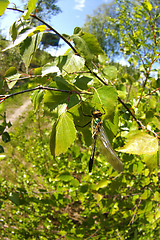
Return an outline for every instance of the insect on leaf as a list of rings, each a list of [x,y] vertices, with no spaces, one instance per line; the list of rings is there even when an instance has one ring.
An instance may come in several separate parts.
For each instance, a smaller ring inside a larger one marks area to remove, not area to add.
[[[117,104],[117,98],[118,96],[116,90],[112,87],[108,86],[104,86],[100,88],[94,92],[94,95],[92,100],[94,104],[98,104],[102,105],[106,108],[107,112],[105,112],[109,115],[110,115],[114,112],[116,104]]]

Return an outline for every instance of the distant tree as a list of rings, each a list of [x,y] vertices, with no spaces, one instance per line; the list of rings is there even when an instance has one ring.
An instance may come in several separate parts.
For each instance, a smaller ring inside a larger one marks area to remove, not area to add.
[[[83,28],[84,31],[87,32],[91,33],[96,36],[97,39],[102,48],[107,54],[109,56],[114,56],[118,54],[119,52],[119,36],[118,31],[119,33],[119,28],[117,23],[113,21],[112,22],[108,20],[108,17],[111,21],[111,18],[116,20],[117,18],[116,6],[113,1],[111,3],[107,4],[103,4],[98,7],[94,12],[93,15],[87,15],[87,18]],[[106,37],[106,30],[107,28],[109,32],[110,30],[110,36],[108,33]]]
[[[54,16],[61,12],[61,10],[57,5],[58,0],[38,0],[36,5],[36,9],[37,13],[36,11],[37,16],[43,19],[44,20],[50,20],[52,16]],[[29,1],[25,1],[26,4]],[[25,2],[22,0],[22,4],[23,3]]]
[[[148,30],[148,21],[145,21],[145,15],[140,20],[139,15],[135,16],[136,12],[135,10],[138,6],[143,5],[149,1],[135,1],[131,0],[121,1],[117,0],[112,2],[108,4],[102,4],[94,11],[93,15],[87,15],[87,18],[83,28],[84,31],[91,33],[96,36],[102,48],[112,60],[116,57],[122,55],[121,51],[123,47],[121,43],[126,41],[123,37],[124,35],[126,38],[126,32],[123,31],[123,29],[128,31],[129,34],[132,34],[132,27],[139,29],[142,28]],[[160,25],[159,12],[159,8],[155,6],[160,6],[160,2],[157,0],[152,0],[151,3],[154,9],[154,11],[150,14],[154,15],[153,21],[155,21],[157,28],[157,30]],[[154,34],[158,34],[158,30],[157,32]]]

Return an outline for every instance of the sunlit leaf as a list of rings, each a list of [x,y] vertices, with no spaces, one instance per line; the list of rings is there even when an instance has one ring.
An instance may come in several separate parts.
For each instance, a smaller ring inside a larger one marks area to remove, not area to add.
[[[31,12],[35,9],[35,5],[37,1],[38,0],[29,0],[27,6],[28,12],[27,10],[23,16],[24,19],[28,19]]]
[[[100,194],[97,193],[94,195],[98,203],[99,202],[102,200],[103,196]]]
[[[76,131],[71,114],[65,112],[59,117],[58,121],[54,126],[52,130],[50,145],[51,147],[51,153],[55,156],[57,156],[61,154],[61,153],[65,153],[74,141],[76,136]]]
[[[13,87],[17,82],[21,75],[22,74],[16,73],[18,74],[15,74],[9,77],[6,77],[5,79],[9,88],[9,89],[13,88]]]
[[[156,211],[155,216],[155,220],[159,219],[160,217],[160,209],[159,207]]]
[[[8,77],[16,74],[17,72],[16,68],[14,67],[10,67],[5,73],[5,77]]]
[[[40,25],[36,27],[33,32],[31,32],[28,36],[28,37],[33,36],[33,35],[38,33],[41,32],[43,33],[47,28],[46,25]]]
[[[15,43],[10,43],[9,46],[2,50],[5,51],[18,45],[26,39],[30,33],[31,33],[37,28],[33,28],[28,30],[27,30],[23,33],[18,36],[14,42]]]
[[[152,155],[144,154],[143,156],[143,160],[146,164],[147,166],[150,170],[151,171],[158,167],[160,163],[159,164],[158,154],[156,153]]]
[[[79,30],[78,34],[73,34],[71,38],[72,38],[76,48],[78,52],[83,57],[87,60],[91,61],[92,60],[99,55],[104,53],[100,46],[98,41],[97,40],[95,36],[89,33],[83,33],[80,31]]]
[[[152,121],[156,127],[157,128],[160,130],[160,119],[158,117],[154,117],[152,120]]]
[[[0,160],[4,159],[6,156],[7,155],[1,154],[0,155]]]
[[[141,196],[141,199],[145,200],[149,198],[151,193],[150,194],[150,190],[146,189],[145,190]]]
[[[152,9],[152,4],[148,1],[150,0],[145,0],[144,3],[142,3],[145,9],[149,11],[149,13]]]
[[[92,100],[94,104],[99,104],[104,106],[107,111],[106,114],[110,115],[114,112],[116,104],[117,104],[117,96],[118,98],[116,90],[112,87],[108,86],[104,86],[98,89],[94,92],[94,95]]]
[[[44,76],[51,73],[58,73],[59,72],[59,68],[57,66],[56,67],[54,63],[48,63],[42,67],[42,76]]]
[[[160,194],[157,190],[154,194],[154,197],[157,202],[160,202]]]
[[[20,52],[22,56],[22,58],[28,72],[28,68],[30,64],[34,51],[37,49],[40,42],[42,38],[43,34],[44,33],[39,33],[32,36],[33,37],[28,37],[21,43],[20,48]]]
[[[105,66],[103,70],[103,72],[108,80],[112,80],[117,78],[117,68],[114,66]]]
[[[98,190],[98,189],[107,187],[107,186],[109,183],[109,181],[105,179],[106,180],[101,180],[96,186],[96,190]]]
[[[17,81],[21,75],[22,74],[17,73],[17,71],[15,67],[10,67],[5,73],[5,79],[10,90],[17,82]]]
[[[74,54],[70,55],[72,56],[68,56],[67,60],[64,66],[63,65],[63,70],[68,73],[72,73],[78,71],[80,71],[84,66],[85,60],[82,58]]]
[[[4,11],[5,13],[5,10],[7,7],[9,3],[9,1],[7,0],[0,0],[0,16],[3,15]]]
[[[158,150],[158,142],[156,138],[146,133],[142,132],[137,132],[139,133],[132,134],[132,135],[128,137],[127,142],[122,148],[117,149],[117,151],[122,152],[128,153],[131,154],[135,154],[139,155],[146,154],[151,155],[155,154]]]

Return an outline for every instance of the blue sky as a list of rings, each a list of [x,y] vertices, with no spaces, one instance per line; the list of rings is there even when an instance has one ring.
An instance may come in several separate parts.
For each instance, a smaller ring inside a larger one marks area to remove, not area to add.
[[[77,26],[82,27],[85,22],[87,13],[88,15],[92,14],[95,9],[100,5],[104,3],[108,3],[112,1],[110,0],[58,0],[57,4],[61,9],[63,11],[56,16],[53,16],[53,17],[50,24],[59,32],[62,34],[63,33],[70,35],[72,34],[75,27]],[[6,10],[5,17],[1,20],[0,24],[0,28],[4,30],[1,32],[9,37],[9,33],[8,35],[10,25],[18,18],[18,14],[14,13],[16,12],[7,11]],[[13,2],[16,4],[17,8],[23,9],[22,6],[22,1],[20,0],[12,0],[14,1],[9,1],[13,3],[8,6],[13,7],[14,7]],[[57,51],[53,50],[51,51],[52,53],[57,55],[62,54],[67,50],[67,46],[63,46],[62,48]],[[63,41],[59,43],[63,44]]]

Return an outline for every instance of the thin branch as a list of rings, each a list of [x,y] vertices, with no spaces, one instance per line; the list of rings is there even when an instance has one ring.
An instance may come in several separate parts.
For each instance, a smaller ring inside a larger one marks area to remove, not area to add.
[[[140,102],[143,97],[144,96],[142,96],[146,85],[148,80],[149,74],[150,76],[151,69],[155,61],[159,58],[160,54],[160,53],[157,55],[158,56],[153,59],[153,57],[149,68],[148,71],[145,69],[146,71],[146,76],[142,89],[141,94],[136,107],[138,107],[138,106]],[[144,63],[143,64],[144,66]]]
[[[77,51],[67,39],[57,31],[50,25],[43,20],[37,16],[33,14],[31,14],[29,15],[45,25],[51,30],[57,34],[62,40],[63,38],[63,41],[67,43],[74,52],[78,55],[79,55]],[[8,10],[12,10],[17,11],[23,13],[24,13],[24,11],[16,8],[7,8]]]
[[[79,92],[74,90],[70,90],[56,89],[56,88],[41,86],[41,85],[34,88],[28,89],[18,92],[5,95],[0,95],[0,103],[6,99],[17,95],[33,91],[38,90],[47,90],[52,91],[63,92],[71,94],[74,93],[79,95],[80,96],[82,94],[93,95],[93,93],[89,92]]]
[[[138,209],[142,201],[140,197],[139,203],[136,205],[134,214],[128,225],[135,223],[134,222],[135,217],[138,211]]]
[[[157,45],[156,35],[154,29],[152,21],[151,14],[149,12],[149,15],[150,23],[153,35],[154,39],[155,45]]]
[[[95,236],[96,233],[100,231],[100,229],[97,229],[93,234],[86,239],[87,240],[88,240]]]

